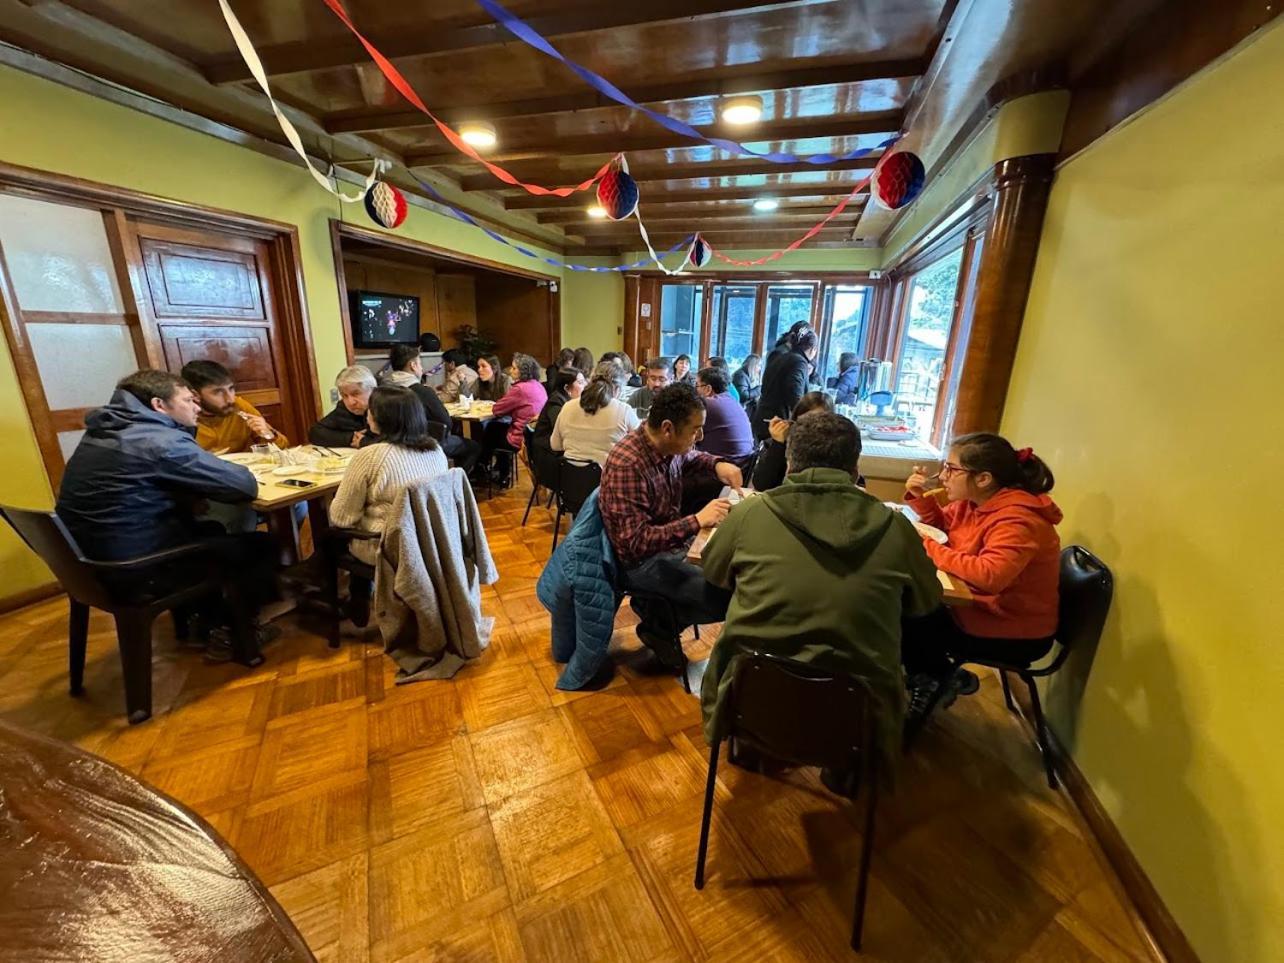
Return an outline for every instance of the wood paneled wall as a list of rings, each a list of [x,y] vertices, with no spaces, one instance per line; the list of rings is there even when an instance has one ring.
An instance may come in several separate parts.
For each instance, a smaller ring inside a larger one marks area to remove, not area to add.
[[[501,275],[496,273],[479,278],[475,290],[476,319],[479,331],[497,342],[499,358],[506,364],[514,352],[530,354],[545,365],[551,362],[560,345],[553,343],[559,338],[557,305],[558,293],[553,292],[548,284],[525,278]]]
[[[392,294],[415,296],[420,300],[420,333],[435,333],[447,347],[455,342],[454,333],[461,325],[478,325],[474,277],[469,274],[445,274],[429,268],[345,253],[343,260],[347,290],[366,290]]]

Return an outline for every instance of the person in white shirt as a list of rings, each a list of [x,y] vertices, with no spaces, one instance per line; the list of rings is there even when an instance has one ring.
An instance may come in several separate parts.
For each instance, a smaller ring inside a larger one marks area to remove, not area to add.
[[[550,439],[552,450],[564,453],[567,460],[604,465],[611,448],[624,436],[640,425],[639,417],[633,409],[619,400],[620,393],[626,382],[626,373],[615,362],[602,362],[595,368],[589,384],[578,397],[570,400],[562,407]]]

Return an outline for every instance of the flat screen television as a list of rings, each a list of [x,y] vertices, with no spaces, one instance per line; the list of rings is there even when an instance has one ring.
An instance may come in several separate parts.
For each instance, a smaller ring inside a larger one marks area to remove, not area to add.
[[[354,348],[362,349],[390,347],[397,344],[418,344],[420,336],[419,297],[358,290],[349,292]]]

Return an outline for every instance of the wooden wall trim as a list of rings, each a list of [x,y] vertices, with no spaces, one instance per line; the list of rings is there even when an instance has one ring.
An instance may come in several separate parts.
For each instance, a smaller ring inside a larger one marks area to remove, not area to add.
[[[1061,790],[1074,806],[1087,826],[1098,857],[1112,868],[1119,893],[1135,927],[1155,958],[1170,963],[1200,963],[1199,957],[1091,786],[1090,782],[1050,727],[1047,731],[1054,767],[1061,782]],[[1017,715],[1023,732],[1030,741],[1032,752],[1038,752],[1029,697],[1022,684],[1013,684],[1012,693],[1019,709]]]
[[[1084,149],[1130,116],[1153,103],[1280,15],[1284,4],[1252,0],[1223,0],[1213,4],[1189,0],[1172,0],[1154,15],[1135,18],[1131,29],[1091,63],[1071,77],[1072,98],[1063,133],[1060,156],[1062,160]]]
[[[489,269],[505,274],[542,281],[559,280],[557,275],[535,271],[437,246],[423,241],[397,236],[351,224],[337,219],[331,219],[332,231],[340,238],[349,238],[366,243],[439,258],[458,264]]]
[[[5,614],[61,595],[64,591],[60,583],[55,581],[46,583],[18,592],[0,596],[0,614]]]

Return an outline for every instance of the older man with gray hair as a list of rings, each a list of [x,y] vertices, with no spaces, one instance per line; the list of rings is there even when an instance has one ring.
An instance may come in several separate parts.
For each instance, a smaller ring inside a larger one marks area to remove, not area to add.
[[[380,441],[379,437],[369,431],[366,416],[370,395],[378,383],[369,369],[361,365],[351,365],[341,370],[335,380],[340,400],[335,408],[309,429],[309,441],[315,446],[359,448]]]

